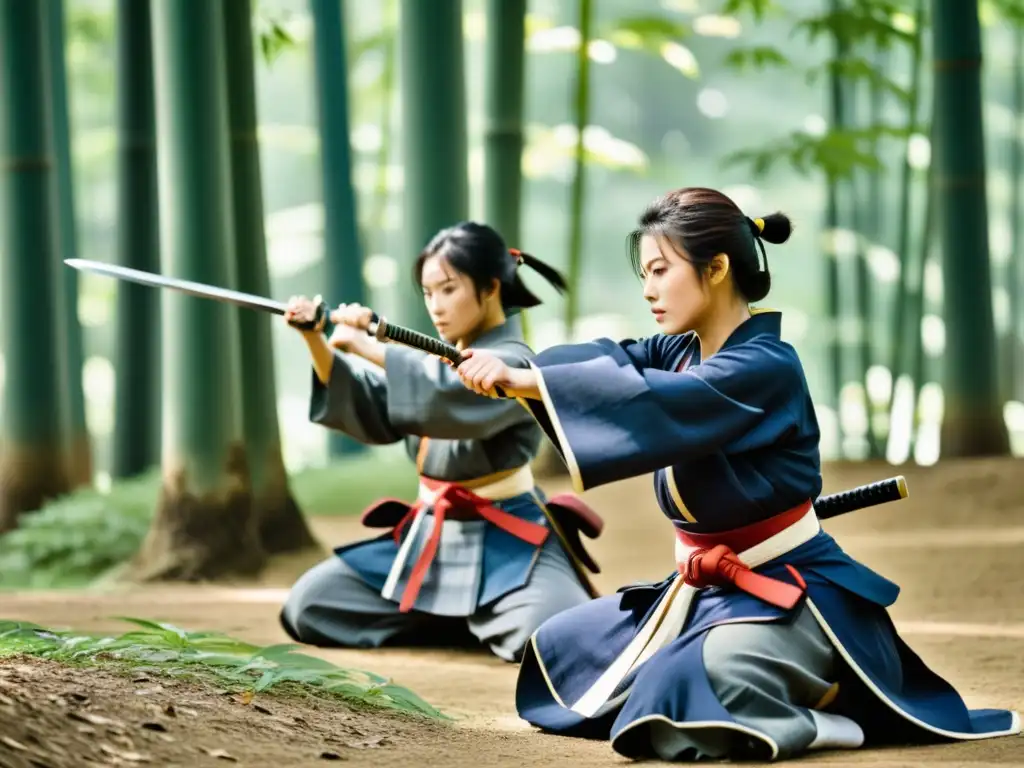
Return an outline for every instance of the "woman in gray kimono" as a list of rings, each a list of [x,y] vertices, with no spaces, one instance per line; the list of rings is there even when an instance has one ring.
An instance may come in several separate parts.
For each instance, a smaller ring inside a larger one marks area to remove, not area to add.
[[[543,436],[529,412],[514,400],[494,400],[466,390],[455,371],[439,358],[402,346],[379,343],[367,333],[371,310],[357,305],[343,305],[330,314],[336,329],[328,340],[320,330],[300,331],[309,348],[313,366],[310,420],[370,445],[403,442],[420,475],[419,497],[413,504],[385,498],[363,513],[365,526],[389,529],[380,536],[336,548],[333,555],[304,574],[293,587],[280,615],[284,629],[298,642],[322,646],[377,647],[384,645],[484,645],[503,660],[518,661],[531,634],[545,619],[596,596],[584,569],[598,570],[581,545],[579,533],[596,538],[602,521],[572,494],[545,499],[529,468]],[[566,286],[560,273],[532,256],[508,248],[499,234],[488,226],[467,221],[438,233],[418,257],[413,270],[437,333],[458,347],[486,348],[513,366],[526,367],[533,354],[523,339],[517,310],[541,303],[518,276],[518,267],[528,265],[561,292]],[[291,299],[285,320],[296,326],[313,319],[317,303],[301,297]]]

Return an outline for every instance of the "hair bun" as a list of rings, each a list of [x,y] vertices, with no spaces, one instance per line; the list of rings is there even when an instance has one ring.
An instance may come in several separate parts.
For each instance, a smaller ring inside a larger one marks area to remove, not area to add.
[[[765,241],[774,244],[781,244],[787,241],[791,235],[793,230],[792,223],[788,216],[780,212],[776,212],[756,221],[760,232],[758,236]]]

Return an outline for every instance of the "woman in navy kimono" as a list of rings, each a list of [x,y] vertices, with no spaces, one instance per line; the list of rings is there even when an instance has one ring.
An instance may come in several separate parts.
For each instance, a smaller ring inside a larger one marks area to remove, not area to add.
[[[364,512],[363,521],[369,528],[388,529],[382,535],[337,548],[332,555],[299,578],[280,613],[284,628],[295,641],[321,646],[444,645],[483,644],[503,660],[518,661],[529,637],[544,619],[594,596],[584,568],[597,569],[580,544],[579,533],[596,538],[601,522],[571,494],[545,500],[529,469],[543,435],[531,416],[513,400],[497,401],[476,395],[463,387],[455,371],[436,358],[406,347],[379,343],[367,333],[371,311],[357,305],[343,305],[331,314],[336,327],[328,340],[320,329],[301,331],[312,356],[311,420],[367,444],[403,443],[420,476],[419,498],[413,504],[386,498]],[[441,336],[461,348],[471,343],[513,366],[525,367],[533,353],[523,340],[518,310],[541,303],[517,274],[521,264],[531,267],[560,291],[566,287],[559,273],[534,257],[508,249],[498,232],[470,221],[439,232],[415,261],[415,273],[431,318]],[[290,302],[285,321],[296,325],[313,319],[318,302],[297,297]]]
[[[701,758],[778,759],[821,748],[855,748],[868,743],[977,739],[1019,733],[1019,715],[1000,709],[969,710],[953,687],[929,669],[899,636],[887,612],[900,588],[850,557],[820,527],[811,502],[820,494],[819,432],[802,365],[793,347],[780,339],[780,314],[748,306],[766,297],[771,283],[763,242],[783,243],[790,234],[790,221],[781,214],[750,220],[727,196],[709,189],[688,187],[659,198],[643,214],[629,242],[632,260],[661,333],[645,339],[618,343],[607,339],[546,349],[525,368],[512,368],[483,350],[469,350],[458,372],[468,388],[491,396],[499,385],[533,413],[568,465],[576,491],[653,472],[656,500],[671,523],[678,569],[660,583],[634,586],[570,609],[546,621],[532,637],[521,666],[516,695],[517,712],[530,723],[557,734],[610,739],[614,750],[628,757],[691,760]]]

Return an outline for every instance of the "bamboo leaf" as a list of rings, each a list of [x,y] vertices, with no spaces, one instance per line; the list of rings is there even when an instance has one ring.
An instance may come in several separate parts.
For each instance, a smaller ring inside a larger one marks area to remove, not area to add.
[[[862,81],[868,83],[872,88],[876,88],[897,98],[904,104],[910,104],[910,91],[887,77],[886,73],[878,68],[872,62],[862,57],[851,56],[840,59],[830,60],[820,67],[808,71],[807,76],[808,83],[815,83],[824,72],[851,82]]]
[[[861,43],[869,43],[877,49],[887,50],[896,42],[914,46],[916,38],[914,34],[896,26],[892,18],[899,12],[898,6],[894,6],[891,13],[880,13],[872,6],[859,3],[851,7],[845,7],[838,10],[800,20],[794,26],[792,34],[805,33],[809,42],[814,42],[823,35],[832,38],[842,47],[851,48]]]
[[[737,48],[733,50],[725,57],[724,62],[726,66],[741,72],[749,70],[762,70],[771,67],[786,69],[792,67],[791,62],[780,50],[772,46],[754,46],[746,48]]]
[[[754,176],[762,177],[779,163],[787,164],[803,176],[818,170],[831,181],[849,178],[859,169],[879,170],[883,167],[871,146],[872,142],[884,137],[906,137],[909,131],[904,127],[880,125],[861,129],[833,130],[820,137],[797,132],[763,146],[743,150],[731,154],[722,161],[725,166],[748,165]]]
[[[685,25],[662,16],[641,15],[619,19],[600,36],[621,47],[644,50],[659,55],[664,44],[670,42],[677,42],[689,36],[691,30]]]
[[[279,20],[263,18],[259,25],[258,38],[261,52],[266,63],[271,65],[284,51],[297,47],[297,42]]]
[[[996,15],[1007,21],[1017,25],[1024,25],[1024,3],[1019,0],[984,0],[982,12],[990,10]]]
[[[770,13],[782,8],[775,0],[726,0],[720,11],[723,14],[738,14],[742,12],[750,12],[757,21],[763,20]]]

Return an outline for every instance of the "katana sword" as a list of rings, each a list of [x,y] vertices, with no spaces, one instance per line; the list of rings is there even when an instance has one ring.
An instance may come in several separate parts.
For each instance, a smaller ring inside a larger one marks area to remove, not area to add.
[[[157,288],[167,288],[196,297],[210,299],[250,309],[284,315],[287,309],[287,303],[243,292],[149,272],[128,267],[83,259],[66,259],[64,263],[75,269]],[[456,347],[441,340],[408,328],[390,323],[374,311],[368,333],[383,342],[393,342],[424,351],[447,360],[457,367],[463,359]],[[294,327],[304,330],[313,330],[324,321],[326,330],[330,322],[330,306],[322,300],[317,307],[315,317],[310,322],[292,323]]]
[[[283,316],[287,309],[287,303],[243,292],[112,264],[82,259],[65,259],[64,264],[76,269],[157,288],[167,288],[196,297],[209,299]],[[814,504],[818,519],[826,519],[864,508],[905,498],[909,494],[904,476],[897,476],[821,497]],[[456,347],[441,340],[399,325],[392,324],[374,312],[368,333],[383,342],[392,342],[423,351],[444,359],[458,367],[463,358]],[[323,322],[326,329],[330,321],[330,306],[321,300],[312,321],[291,324],[303,330],[313,330]],[[498,389],[499,397],[505,395]]]
[[[848,512],[906,498],[910,494],[904,476],[897,476],[820,497],[813,503],[818,518],[822,520],[838,516]]]

